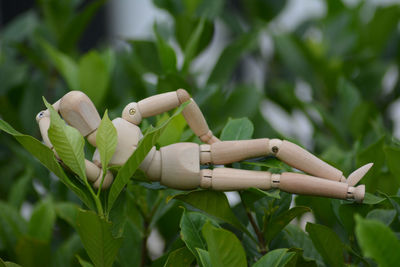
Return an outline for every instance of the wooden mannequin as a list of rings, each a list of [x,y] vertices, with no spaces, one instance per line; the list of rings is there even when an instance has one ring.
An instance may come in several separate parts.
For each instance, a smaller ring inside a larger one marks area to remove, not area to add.
[[[157,181],[167,186],[178,189],[194,189],[199,187],[217,190],[238,190],[254,187],[265,190],[277,188],[290,193],[354,200],[361,203],[365,193],[365,185],[354,187],[368,171],[372,167],[372,163],[366,165],[355,171],[346,179],[341,171],[326,163],[300,147],[288,141],[268,138],[250,140],[230,141],[220,141],[210,130],[202,113],[197,105],[185,90],[181,89],[176,91],[157,95],[127,105],[122,112],[122,118],[116,118],[112,122],[118,132],[118,142],[116,151],[108,165],[123,165],[134,151],[143,135],[138,126],[143,118],[153,116],[173,109],[187,101],[191,102],[182,110],[183,115],[191,129],[205,144],[199,145],[195,143],[178,143],[163,147],[158,151],[154,146],[139,167],[148,177],[152,181]],[[84,93],[77,91],[71,91],[53,105],[67,123],[80,131],[92,145],[96,147],[96,132],[101,120],[96,108],[90,100]],[[266,155],[273,155],[293,167],[309,174],[291,173],[273,174],[266,171],[254,171],[220,167],[212,169],[200,169],[200,165],[216,164],[221,165]],[[93,162],[86,160],[86,173],[88,178],[97,189],[100,185],[102,170],[99,154],[96,149],[93,158]],[[38,113],[37,120],[40,128],[44,143],[52,149],[47,133],[50,123],[50,117],[49,110]],[[108,188],[113,180],[112,174],[107,172],[102,189]]]

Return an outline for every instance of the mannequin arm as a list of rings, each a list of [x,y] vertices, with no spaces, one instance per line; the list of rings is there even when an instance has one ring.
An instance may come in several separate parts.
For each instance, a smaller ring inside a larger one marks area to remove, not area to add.
[[[50,141],[48,135],[48,130],[50,126],[50,111],[47,109],[38,113],[37,117],[36,115],[36,120],[39,126],[41,135],[46,146],[47,146],[52,149],[53,149],[53,146]],[[59,100],[53,104],[54,109],[55,109],[58,113],[59,109],[60,100]]]
[[[122,118],[134,124],[139,124],[143,118],[144,118],[160,114],[178,107],[186,101],[190,101],[190,103],[186,106],[182,112],[183,115],[188,124],[193,131],[200,139],[203,142],[211,144],[219,141],[219,139],[214,136],[210,130],[206,121],[201,111],[198,106],[190,96],[185,89],[180,89],[175,92],[170,92],[157,95],[144,99],[136,103],[134,102],[127,105],[124,109],[122,114]]]

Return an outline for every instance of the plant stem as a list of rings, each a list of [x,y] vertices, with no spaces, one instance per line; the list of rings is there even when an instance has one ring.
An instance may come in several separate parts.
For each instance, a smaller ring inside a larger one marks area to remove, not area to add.
[[[258,244],[260,247],[260,253],[265,254],[268,252],[268,249],[266,245],[264,237],[262,232],[257,225],[257,224],[254,219],[249,208],[246,206],[245,201],[243,201],[242,195],[239,191],[240,199],[241,197],[241,202],[245,209],[247,217],[248,217],[249,221],[253,228],[256,234],[258,240]]]
[[[144,235],[142,240],[141,249],[141,261],[140,266],[142,267],[146,266],[147,260],[147,254],[148,254],[147,250],[147,246],[148,232],[149,224],[145,218],[144,220]]]
[[[250,223],[252,226],[257,236],[258,242],[259,240],[259,244],[261,248],[260,252],[263,254],[263,255],[267,253],[268,249],[266,246],[265,241],[265,240],[262,233],[254,220],[253,216],[252,215],[249,210],[248,211],[246,207],[246,214],[249,219]]]
[[[85,184],[93,198],[94,199],[98,214],[102,217],[104,217],[104,212],[99,196],[96,195],[93,190],[91,186],[88,182],[87,177],[84,177]]]

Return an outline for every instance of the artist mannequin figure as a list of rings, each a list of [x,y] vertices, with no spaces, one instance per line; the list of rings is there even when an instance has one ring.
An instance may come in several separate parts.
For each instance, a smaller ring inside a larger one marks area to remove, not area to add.
[[[200,145],[193,143],[178,143],[163,147],[158,151],[154,146],[139,167],[151,181],[158,181],[162,184],[177,189],[190,189],[201,188],[226,191],[239,190],[254,187],[264,190],[275,188],[291,193],[354,200],[361,203],[365,193],[365,185],[355,186],[374,164],[367,164],[355,171],[346,179],[341,171],[326,163],[300,147],[286,140],[272,139],[265,138],[261,139],[230,141],[221,141],[212,134],[202,113],[197,105],[184,89],[179,90],[149,97],[138,102],[129,103],[122,112],[122,118],[116,118],[112,122],[118,132],[118,142],[116,150],[109,165],[123,165],[134,151],[142,137],[141,131],[138,126],[142,119],[162,113],[176,108],[186,101],[191,101],[184,109],[182,113],[189,126],[204,144]],[[69,125],[78,129],[81,134],[86,137],[89,143],[96,147],[96,132],[101,120],[99,115],[93,103],[84,93],[77,91],[71,91],[53,105],[55,109]],[[310,175],[288,172],[276,175],[266,171],[255,171],[221,167],[217,167],[213,169],[200,169],[200,165],[223,165],[247,159],[272,155],[293,167]],[[97,149],[93,156],[93,161],[85,160],[86,170],[86,175],[95,188],[99,188],[102,175],[102,167]],[[45,144],[53,149],[47,133],[50,123],[50,112],[46,110],[39,113],[36,118]],[[113,180],[113,175],[107,171],[103,184],[103,189],[108,188]]]

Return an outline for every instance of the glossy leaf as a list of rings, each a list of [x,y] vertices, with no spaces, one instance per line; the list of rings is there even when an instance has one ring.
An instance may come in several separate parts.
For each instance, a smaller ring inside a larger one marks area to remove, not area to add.
[[[232,211],[230,207],[226,195],[223,193],[218,191],[202,190],[197,191],[193,191],[186,193],[181,193],[170,198],[175,199],[183,201],[194,207],[203,211],[212,216],[230,224],[248,233],[247,229],[243,226]]]
[[[14,129],[7,123],[0,119],[0,129],[15,137],[16,140],[29,152],[34,156],[45,166],[57,176],[58,176],[63,183],[70,189],[90,208],[94,209],[94,204],[89,193],[83,187],[78,185],[74,183],[67,177],[62,168],[56,160],[53,151],[43,144],[38,140],[28,135],[21,134]]]
[[[79,72],[78,76],[79,80],[79,87],[93,102],[97,107],[103,101],[106,94],[106,91],[109,83],[110,75],[108,71],[108,67],[105,61],[97,51],[90,51],[81,58],[79,62]]]
[[[318,251],[327,263],[328,263],[332,266],[343,266],[344,261],[343,252],[343,245],[339,237],[329,228],[323,225],[307,223],[306,230],[309,234],[312,241]]]
[[[212,224],[208,222],[203,226],[202,233],[207,243],[210,259],[212,266],[230,267],[231,266],[247,266],[246,255],[244,250],[240,242],[235,235],[231,232],[221,228],[215,228]]]
[[[76,220],[79,209],[79,206],[75,204],[67,202],[59,202],[54,205],[54,208],[57,216],[62,219],[69,223],[70,225],[76,229]]]
[[[374,259],[379,265],[383,267],[396,266],[400,260],[400,254],[396,252],[400,251],[400,242],[394,233],[389,228],[379,221],[364,219],[356,214],[356,223],[357,223],[355,232],[356,234],[357,240],[360,246],[364,256]]]
[[[96,267],[102,266],[106,267],[112,265],[117,255],[118,250],[122,243],[122,238],[114,238],[112,235],[112,227],[110,222],[105,221],[105,219],[99,217],[98,215],[91,211],[79,210],[77,217],[77,231],[88,254],[90,258]]]
[[[198,23],[190,36],[184,50],[184,61],[182,69],[185,72],[188,68],[198,49],[200,40],[204,29],[205,24],[205,20],[203,17]]]
[[[180,221],[180,225],[181,231],[180,233],[182,241],[184,241],[188,249],[190,250],[192,254],[196,256],[198,264],[200,259],[200,255],[198,255],[197,249],[203,249],[203,250],[207,249],[206,243],[203,237],[202,238],[201,230],[203,226],[208,220],[206,216],[200,213],[196,212],[189,212],[185,210],[184,211]]]
[[[262,267],[264,266],[283,267],[294,257],[296,253],[294,252],[289,252],[288,249],[282,248],[280,249],[276,249],[269,252],[257,261],[252,267]]]
[[[299,207],[294,207],[282,213],[267,223],[266,228],[264,234],[266,242],[268,243],[281,231],[295,218],[307,212],[311,212],[311,208],[298,206]]]
[[[63,267],[69,267],[73,264],[75,257],[76,254],[83,250],[83,247],[80,239],[77,233],[73,233],[75,234],[72,234],[68,237],[64,239],[64,242],[62,242],[53,255],[54,261],[54,266]]]
[[[74,47],[92,18],[96,13],[101,6],[107,1],[104,0],[97,0],[87,4],[82,11],[74,16],[71,22],[67,24],[63,34],[60,40],[60,46],[66,50],[70,50]]]
[[[22,266],[27,267],[39,267],[44,266],[51,265],[51,258],[48,256],[51,255],[51,252],[49,244],[50,243],[40,240],[27,236],[23,236],[23,237],[19,239],[17,244],[15,250],[17,257],[17,262],[21,264]]]
[[[60,74],[62,75],[71,90],[79,90],[79,69],[76,63],[67,55],[57,50],[45,41],[43,39],[40,43],[44,50],[55,66]]]
[[[28,167],[21,177],[15,182],[12,188],[8,198],[8,202],[18,208],[20,207],[25,199],[28,192],[29,187],[32,183],[32,179],[33,171],[31,167]]]
[[[251,32],[243,35],[240,38],[230,43],[224,50],[220,56],[210,75],[208,79],[208,84],[217,84],[221,85],[227,82],[238,63],[243,54],[253,49],[257,36],[255,32]]]
[[[191,266],[192,261],[193,263],[194,258],[193,254],[185,247],[182,247],[171,252],[169,255],[164,267],[169,267],[180,266],[184,267],[187,266]]]
[[[244,140],[251,139],[254,129],[254,127],[251,121],[247,118],[243,118],[239,119],[230,119],[223,129],[220,138],[222,141],[233,140]]]
[[[400,166],[398,163],[400,159],[400,149],[396,147],[385,146],[384,149],[385,154],[386,156],[387,164],[389,168],[389,169],[392,173],[397,179],[400,183]]]
[[[17,243],[18,239],[27,232],[27,224],[25,220],[21,216],[16,208],[3,202],[0,202],[0,239],[3,244],[9,249],[13,248]]]
[[[212,267],[211,262],[210,256],[208,251],[202,249],[196,248],[197,253],[199,256],[200,261],[199,264],[201,263],[201,266],[206,267]]]
[[[158,32],[157,29],[156,25],[154,26],[154,30],[157,40],[157,44],[156,42],[158,54],[161,64],[164,73],[176,72],[176,65],[177,61],[174,49],[166,42]]]
[[[375,209],[373,210],[372,210],[367,214],[366,219],[372,220],[376,220],[381,222],[388,226],[389,225],[391,224],[396,215],[396,211],[391,209],[392,210],[380,209]]]
[[[378,204],[384,201],[385,199],[385,198],[374,195],[370,193],[366,192],[365,195],[363,202],[363,204]]]
[[[93,265],[89,262],[84,260],[78,255],[76,255],[77,260],[78,258],[79,264],[83,267],[93,267]]]
[[[83,180],[86,180],[84,151],[83,151],[85,142],[82,136],[77,129],[67,125],[60,117],[53,107],[44,99],[47,108],[49,109],[51,121],[49,130],[48,131],[49,138],[57,153],[63,162],[75,173]]]
[[[54,208],[54,206],[51,199],[48,198],[38,204],[34,209],[28,225],[28,232],[29,236],[35,239],[46,242],[50,241],[53,233],[53,229],[55,222],[56,218],[56,214]]]
[[[115,151],[118,141],[117,136],[117,132],[114,126],[110,120],[108,116],[107,110],[106,110],[98,128],[96,135],[96,143],[100,156],[101,164],[102,168],[106,169]]]
[[[289,245],[289,246],[293,247],[302,248],[304,252],[303,251],[303,255],[306,260],[310,260],[310,259],[314,260],[319,264],[317,265],[322,265],[324,261],[320,254],[319,254],[312,241],[310,237],[310,236],[297,226],[292,224],[289,224],[284,230],[284,236],[287,241],[288,241]]]

